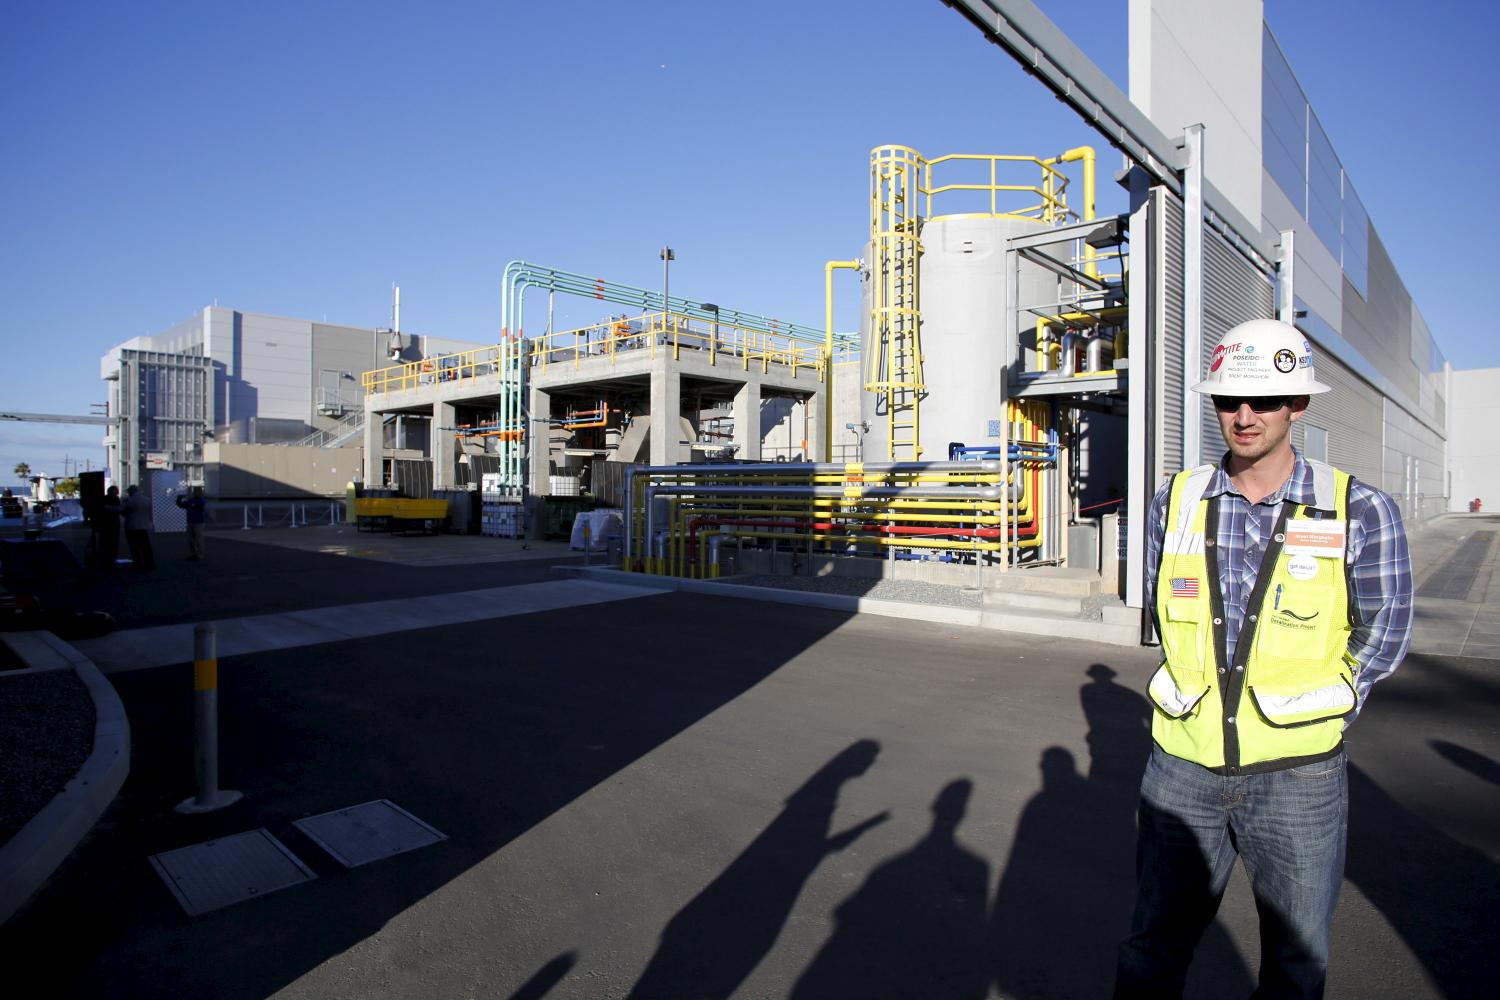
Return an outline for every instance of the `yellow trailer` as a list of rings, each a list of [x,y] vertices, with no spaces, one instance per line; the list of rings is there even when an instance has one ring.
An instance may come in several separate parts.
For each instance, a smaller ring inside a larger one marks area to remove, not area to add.
[[[354,505],[357,529],[409,533],[413,530],[438,534],[448,514],[449,501],[440,499],[395,498],[356,498]]]

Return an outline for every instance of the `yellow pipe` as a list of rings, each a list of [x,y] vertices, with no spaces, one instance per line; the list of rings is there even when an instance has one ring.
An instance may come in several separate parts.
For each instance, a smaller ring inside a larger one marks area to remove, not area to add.
[[[858,269],[859,261],[840,261],[830,260],[825,263],[825,344],[824,348],[825,366],[824,443],[823,458],[825,462],[832,462],[834,401],[833,372],[834,333],[833,322],[833,271],[843,269]]]
[[[946,542],[939,540],[912,538],[860,537],[852,538],[845,534],[811,533],[756,532],[732,530],[723,533],[736,537],[823,541],[867,542],[887,547],[945,549],[960,551],[998,551],[1012,544],[1006,541],[988,542]],[[1023,548],[1038,547],[1041,543],[1040,532],[1036,538],[1019,540],[1013,543],[1015,547]]]
[[[1096,151],[1091,146],[1081,146],[1067,150],[1058,156],[1044,161],[1043,165],[1051,165],[1056,163],[1082,161],[1084,178],[1084,205],[1081,214],[1082,222],[1094,221],[1096,209]],[[1085,244],[1085,272],[1092,277],[1098,277],[1098,268],[1095,248]]]

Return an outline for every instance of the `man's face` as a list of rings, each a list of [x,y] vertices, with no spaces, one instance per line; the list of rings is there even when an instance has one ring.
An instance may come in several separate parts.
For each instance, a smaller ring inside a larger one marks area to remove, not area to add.
[[[1290,448],[1289,435],[1291,424],[1302,417],[1308,402],[1307,396],[1242,398],[1215,396],[1214,401],[1223,437],[1232,455],[1243,462],[1252,463],[1283,448]]]

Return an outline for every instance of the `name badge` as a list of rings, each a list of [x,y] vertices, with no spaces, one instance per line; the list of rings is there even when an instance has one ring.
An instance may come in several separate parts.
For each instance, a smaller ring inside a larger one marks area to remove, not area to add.
[[[1292,556],[1312,556],[1326,558],[1341,558],[1345,555],[1346,522],[1342,520],[1299,520],[1288,523],[1284,530],[1284,552]]]

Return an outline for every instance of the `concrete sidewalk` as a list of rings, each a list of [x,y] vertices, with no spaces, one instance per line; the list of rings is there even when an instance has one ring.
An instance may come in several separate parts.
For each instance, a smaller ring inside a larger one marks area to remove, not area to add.
[[[215,620],[218,657],[222,658],[515,616],[641,597],[650,591],[618,584],[582,580],[545,582],[313,609],[306,611]],[[108,674],[187,662],[192,659],[195,624],[177,624],[118,631],[100,638],[76,641],[73,645]]]

